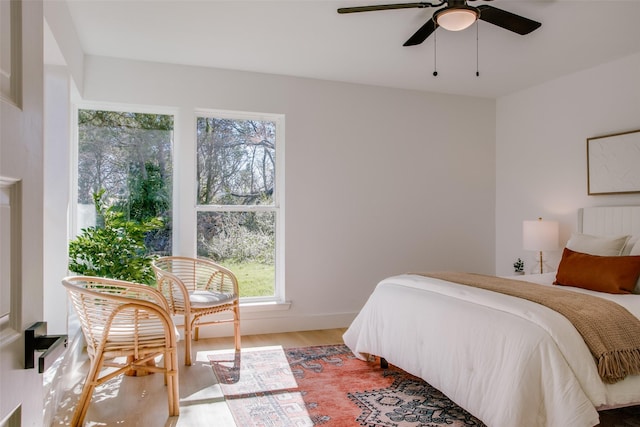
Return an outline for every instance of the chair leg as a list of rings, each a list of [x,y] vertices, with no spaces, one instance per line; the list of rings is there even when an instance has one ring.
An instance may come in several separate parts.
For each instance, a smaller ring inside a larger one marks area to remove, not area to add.
[[[192,327],[191,320],[185,318],[185,365],[190,366],[192,365],[191,356],[191,349],[192,331]]]
[[[239,310],[239,306],[235,306],[237,307],[234,307],[234,335],[235,349],[236,351],[240,351],[241,347],[241,340],[240,325]]]
[[[166,354],[165,355],[166,381],[168,398],[169,416],[178,416],[180,412],[179,405],[179,391],[178,368],[177,351],[173,350]]]
[[[71,427],[78,427],[82,426],[96,385],[96,381],[99,375],[103,360],[103,356],[101,355],[92,360],[89,371],[86,376],[82,391],[71,422]]]

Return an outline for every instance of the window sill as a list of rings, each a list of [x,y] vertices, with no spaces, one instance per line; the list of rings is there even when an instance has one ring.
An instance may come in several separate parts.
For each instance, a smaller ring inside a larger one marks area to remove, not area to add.
[[[242,312],[250,313],[254,312],[277,311],[285,311],[290,309],[291,305],[291,301],[284,301],[280,302],[276,301],[261,301],[263,302],[244,303],[240,303],[240,308]]]

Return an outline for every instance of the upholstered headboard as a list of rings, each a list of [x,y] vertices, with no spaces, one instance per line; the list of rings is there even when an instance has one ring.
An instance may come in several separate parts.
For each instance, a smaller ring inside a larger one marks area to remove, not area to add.
[[[602,236],[627,235],[640,236],[640,206],[607,206],[605,207],[591,207],[581,208],[578,213],[578,232],[589,234]]]

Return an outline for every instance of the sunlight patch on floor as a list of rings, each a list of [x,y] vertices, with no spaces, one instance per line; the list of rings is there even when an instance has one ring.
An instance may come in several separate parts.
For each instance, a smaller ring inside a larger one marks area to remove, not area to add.
[[[220,350],[201,352],[198,357],[206,357],[220,381],[220,389],[226,397],[226,402],[239,425],[262,425],[268,421],[272,425],[314,426],[302,396],[298,389],[298,384],[282,346],[262,346],[245,348],[238,352],[231,350]]]
[[[88,410],[85,426],[96,427],[110,425],[177,427],[210,426],[214,419],[216,427],[243,427],[247,424],[236,424],[212,368],[210,356],[218,354],[233,354],[233,337],[195,340],[193,351],[195,358],[192,366],[184,366],[184,341],[178,342],[180,409],[180,416],[168,417],[167,396],[162,373],[139,377],[120,376],[108,381],[96,391]],[[344,329],[336,329],[324,334],[315,332],[243,336],[243,346],[240,356],[240,364],[244,360],[242,355],[269,350],[276,350],[278,365],[286,360],[283,348],[325,344],[340,342]],[[76,404],[89,366],[86,351],[81,351],[75,363],[66,370],[59,403],[51,426],[69,425]],[[235,355],[226,362],[236,364]],[[284,367],[287,371],[287,376],[292,377],[289,366]],[[307,416],[302,426],[309,424]],[[296,392],[293,387],[288,394]]]

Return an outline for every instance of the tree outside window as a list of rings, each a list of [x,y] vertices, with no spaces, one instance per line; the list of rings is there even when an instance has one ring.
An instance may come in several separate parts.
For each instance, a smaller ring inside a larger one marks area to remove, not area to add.
[[[153,282],[153,276],[148,263],[152,255],[170,255],[172,240],[172,198],[171,193],[172,167],[173,116],[168,115],[80,109],[78,113],[78,151],[77,212],[79,236],[70,243],[70,269],[78,273],[104,276],[147,283]]]
[[[218,113],[198,114],[196,122],[197,140],[195,153],[197,165],[195,224],[181,224],[182,231],[191,227],[197,238],[197,256],[209,258],[231,269],[239,277],[241,297],[245,300],[280,300],[284,295],[277,273],[283,251],[278,239],[282,215],[278,191],[279,173],[276,167],[276,153],[283,137],[282,116]],[[174,116],[169,115],[116,111],[81,109],[78,115],[78,157],[77,214],[78,232],[88,228],[91,232],[79,250],[70,244],[70,255],[82,253],[92,241],[102,241],[103,246],[89,250],[109,258],[112,265],[126,265],[133,255],[143,257],[172,254],[172,176],[188,175],[183,171],[173,169],[172,156]],[[104,230],[106,221],[130,236],[144,234],[143,246],[118,247],[106,241],[128,241]],[[81,265],[94,262],[77,256]]]
[[[210,258],[232,269],[239,276],[241,297],[273,297],[275,293],[276,239],[278,208],[276,186],[276,158],[277,122],[269,120],[240,119],[216,116],[197,117],[197,229],[198,255]]]

